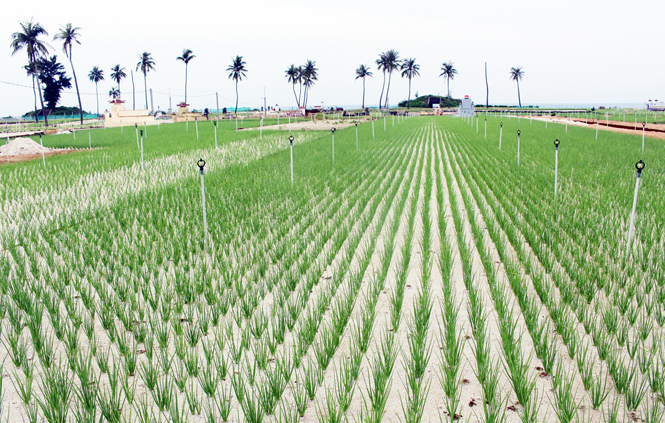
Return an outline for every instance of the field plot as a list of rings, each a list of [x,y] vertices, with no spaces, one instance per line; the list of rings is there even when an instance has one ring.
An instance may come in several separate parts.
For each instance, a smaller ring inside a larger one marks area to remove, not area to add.
[[[200,137],[182,125],[149,127],[142,160],[133,127],[93,132],[93,150],[36,162],[1,167],[0,261],[3,377],[2,417],[10,421],[207,422],[500,422],[663,421],[665,389],[665,239],[665,145],[648,137],[642,153],[642,137],[603,132],[596,141],[594,129],[496,117],[474,119],[416,118],[358,126],[358,149],[354,127],[335,132],[334,151],[330,132],[295,132],[293,187],[286,132],[235,132],[228,121],[219,132],[216,146],[211,124],[200,125]],[[626,242],[635,182],[635,161],[645,160],[633,243],[626,256]],[[209,247],[205,250],[199,176],[195,160],[204,157]],[[89,147],[87,134],[78,138],[45,137],[47,147]],[[554,139],[560,139],[557,196],[554,192]]]

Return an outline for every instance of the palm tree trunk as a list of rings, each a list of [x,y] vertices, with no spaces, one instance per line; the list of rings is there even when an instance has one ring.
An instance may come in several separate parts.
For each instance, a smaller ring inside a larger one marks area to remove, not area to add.
[[[363,77],[363,94],[362,107],[363,111],[365,109],[364,105],[365,95],[365,77]]]
[[[98,90],[98,82],[96,82],[96,93],[97,109],[97,117],[99,117],[99,107]]]
[[[146,110],[150,109],[148,107],[147,86],[147,72],[144,72],[144,80],[145,96],[145,100]]]
[[[389,108],[388,98],[391,79],[392,71],[389,72],[388,85],[386,91],[385,107],[388,108]]]
[[[236,78],[236,101],[235,112],[237,115],[238,103],[238,81]]]
[[[44,105],[41,87],[40,85],[38,92],[39,92],[40,103],[41,105],[41,111],[42,115],[44,118],[45,125],[48,126],[48,114],[45,114],[45,110]]]
[[[521,99],[519,85],[519,80],[516,80],[517,84],[518,94],[518,101],[520,109],[522,107],[521,104]]]
[[[411,108],[410,107],[410,100],[411,84],[411,77],[409,77],[409,90],[407,104],[407,109]]]
[[[33,73],[32,78],[33,90],[34,102],[35,118],[36,122],[34,123],[38,123],[37,106],[37,94],[35,86],[35,76]]]
[[[71,44],[69,47],[69,54],[70,66],[71,66],[76,88],[79,107],[80,117],[80,122],[82,126],[83,124],[83,113],[80,94],[76,75],[72,59],[72,55]]]
[[[188,69],[188,65],[189,64],[185,63],[186,67],[185,88],[185,101],[183,102],[187,103],[187,87]]]
[[[298,108],[299,108],[299,100],[295,90],[295,83],[293,83],[292,86],[294,94],[294,96],[296,100]]]
[[[130,72],[132,81],[133,93],[133,110],[135,110],[135,86],[133,76],[133,72],[131,69]]]
[[[384,69],[383,74],[384,78],[383,79],[382,91],[381,93],[379,105],[379,109],[381,109],[382,106],[383,96],[385,88],[385,71]]]
[[[447,84],[448,98],[450,98],[450,93],[449,84],[450,78],[447,77],[446,80],[447,80]]]
[[[299,81],[299,92],[298,103],[298,107],[300,108],[302,97],[302,81]]]

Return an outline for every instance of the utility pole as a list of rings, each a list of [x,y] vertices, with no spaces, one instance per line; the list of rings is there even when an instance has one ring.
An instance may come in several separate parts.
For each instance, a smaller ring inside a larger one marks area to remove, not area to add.
[[[151,104],[151,108],[152,114],[154,117],[154,107],[153,94],[153,90],[151,87],[150,92]]]

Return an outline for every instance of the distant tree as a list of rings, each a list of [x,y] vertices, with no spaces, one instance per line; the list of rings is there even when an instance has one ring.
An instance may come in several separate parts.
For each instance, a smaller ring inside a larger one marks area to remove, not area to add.
[[[318,68],[315,68],[316,62],[311,60],[307,60],[301,71],[301,77],[305,88],[304,99],[303,103],[305,108],[307,107],[308,95],[311,88],[318,79]]]
[[[385,108],[389,108],[389,92],[391,80],[391,76],[394,71],[400,69],[401,62],[399,59],[399,54],[397,51],[390,49],[386,54],[386,64],[385,62],[386,71],[388,74],[388,84],[386,90]]]
[[[402,70],[401,77],[407,77],[409,81],[409,91],[407,103],[407,110],[410,104],[411,82],[412,78],[416,76],[420,76],[419,72],[420,66],[415,62],[416,58],[407,58],[402,62],[401,69]]]
[[[296,67],[293,63],[285,72],[285,77],[288,77],[287,81],[292,84],[294,94],[298,107],[300,107],[300,103],[299,98],[295,90],[295,85],[299,83],[300,79],[300,73],[301,67]]]
[[[188,68],[188,64],[192,59],[196,57],[190,49],[184,49],[182,55],[182,56],[177,57],[176,60],[180,60],[181,61],[185,64],[186,68],[185,81],[185,98],[184,103],[187,103],[187,82]]]
[[[146,111],[148,108],[148,100],[147,77],[147,73],[152,70],[155,70],[155,62],[151,55],[152,54],[148,52],[144,52],[139,55],[140,59],[136,67],[136,71],[140,70],[144,76],[145,99]]]
[[[450,61],[446,63],[444,62],[441,68],[442,72],[439,76],[443,76],[445,79],[447,83],[448,98],[450,98],[450,90],[449,86],[450,80],[453,80],[455,76],[458,72],[454,67],[454,62]]]
[[[54,55],[49,58],[39,58],[37,64],[40,71],[39,78],[44,86],[44,99],[47,107],[46,116],[53,109],[55,109],[60,100],[62,89],[71,88],[71,78],[66,76],[65,69],[62,64],[57,62],[57,56]]]
[[[112,88],[109,92],[109,97],[110,97],[114,100],[119,99],[120,97],[120,92],[116,87],[112,87]]]
[[[111,79],[116,81],[119,95],[118,96],[119,99],[121,94],[120,84],[121,80],[122,79],[126,77],[126,73],[124,72],[125,68],[121,68],[119,64],[117,64],[111,68],[111,72],[110,77]]]
[[[369,70],[370,68],[363,64],[361,64],[357,70],[356,68],[356,80],[360,78],[362,78],[363,82],[363,91],[362,108],[364,111],[365,89],[365,78],[368,77],[372,77],[373,73]]]
[[[96,88],[97,110],[97,114],[99,117],[99,109],[98,88],[98,82],[103,81],[104,77],[103,70],[99,69],[99,67],[98,66],[94,66],[92,70],[88,73],[89,80],[95,83]]]
[[[243,77],[246,77],[246,72],[248,72],[245,66],[246,62],[242,60],[243,56],[238,55],[232,60],[232,64],[225,70],[230,71],[229,78],[235,81],[236,89],[236,101],[235,112],[237,115],[238,101],[238,82],[242,80]]]
[[[40,36],[47,36],[48,32],[39,24],[31,20],[20,23],[21,31],[12,34],[12,41],[10,45],[13,55],[23,49],[27,51],[29,72],[33,80],[33,88],[35,85],[35,79],[39,77],[40,70],[37,65],[38,58],[48,54],[48,44],[39,39]],[[44,101],[42,95],[41,87],[38,91],[39,95],[42,112],[44,111]],[[44,115],[45,123],[48,127],[48,117]],[[38,123],[37,112],[35,118]]]
[[[71,23],[67,23],[64,28],[61,28],[59,33],[54,36],[54,40],[62,40],[63,46],[63,51],[70,62],[70,66],[71,66],[75,84],[80,112],[80,123],[83,124],[83,112],[77,79],[72,59],[72,45],[75,43],[80,44],[78,37],[81,35],[77,32],[81,29],[77,27],[73,27]]]
[[[521,81],[522,80],[525,73],[522,69],[522,67],[511,67],[511,69],[509,73],[510,77],[510,79],[516,81],[517,84],[518,98],[519,107],[521,108],[521,99],[519,85],[519,81]]]

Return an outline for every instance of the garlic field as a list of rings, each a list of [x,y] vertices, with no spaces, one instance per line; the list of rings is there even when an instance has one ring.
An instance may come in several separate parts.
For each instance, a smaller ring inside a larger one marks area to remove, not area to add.
[[[665,172],[663,143],[635,136],[571,127],[522,118],[490,117],[470,121],[447,117],[387,118],[358,125],[358,149],[354,127],[336,131],[333,164],[331,132],[294,132],[294,182],[291,186],[289,133],[271,130],[236,132],[230,123],[218,128],[217,142],[211,122],[200,123],[198,141],[193,125],[164,125],[146,128],[143,165],[134,127],[45,137],[44,146],[94,149],[37,161],[0,167],[0,247],[2,420],[33,422],[406,422],[522,422],[663,421],[665,390]],[[628,256],[625,251],[636,176],[635,161],[645,161],[634,234]],[[205,250],[199,171],[195,160],[204,158],[209,243]],[[559,139],[558,194],[554,194],[555,139]]]

